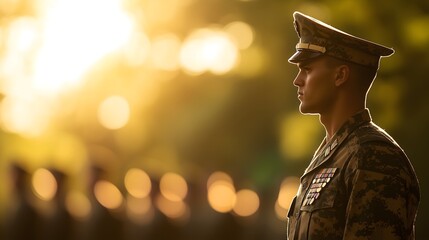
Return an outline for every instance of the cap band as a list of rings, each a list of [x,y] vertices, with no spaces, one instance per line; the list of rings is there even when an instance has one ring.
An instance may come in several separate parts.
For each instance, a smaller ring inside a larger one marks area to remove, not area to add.
[[[309,43],[299,43],[296,45],[296,49],[308,49],[319,52],[324,53],[326,52],[326,48],[321,46]]]
[[[294,26],[299,38],[299,42],[296,46],[296,52],[293,56],[289,58],[289,62],[295,63],[322,55],[327,55],[341,60],[358,64],[364,66],[378,69],[381,57],[386,57],[391,55],[395,52],[393,49],[349,34],[333,27],[316,19],[298,12],[294,12]]]

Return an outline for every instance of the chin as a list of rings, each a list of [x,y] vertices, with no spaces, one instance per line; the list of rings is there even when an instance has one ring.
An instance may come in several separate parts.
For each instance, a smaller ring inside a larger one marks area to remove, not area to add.
[[[300,106],[299,110],[302,114],[307,115],[317,115],[318,113],[318,112],[305,107],[301,105]]]

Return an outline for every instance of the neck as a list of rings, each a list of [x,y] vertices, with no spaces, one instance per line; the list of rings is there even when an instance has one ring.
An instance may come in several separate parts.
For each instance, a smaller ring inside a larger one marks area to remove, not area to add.
[[[320,121],[323,126],[324,126],[326,133],[326,142],[330,141],[333,136],[346,121],[351,117],[360,111],[364,110],[366,108],[365,103],[361,104],[355,104],[355,106],[346,106],[339,108],[333,108],[333,111],[324,113],[320,113]]]

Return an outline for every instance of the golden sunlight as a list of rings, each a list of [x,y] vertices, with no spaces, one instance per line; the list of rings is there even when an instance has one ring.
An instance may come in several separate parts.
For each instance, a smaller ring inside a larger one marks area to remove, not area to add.
[[[131,18],[122,7],[122,0],[52,0],[48,1],[35,1],[36,17],[20,17],[13,21],[5,31],[4,45],[5,51],[0,67],[0,76],[2,80],[0,84],[0,89],[6,97],[2,102],[1,110],[2,126],[4,130],[30,137],[39,136],[45,132],[51,123],[51,118],[55,115],[56,105],[55,97],[67,89],[78,86],[83,79],[84,74],[103,57],[129,44],[134,30],[134,24]]]
[[[179,66],[179,60],[178,62],[179,56],[181,43],[179,39],[176,35],[172,34],[166,34],[158,37],[154,39],[152,47],[152,61],[154,66],[160,69],[170,71],[177,70]]]
[[[235,22],[230,23],[226,26],[225,27],[225,32],[227,32],[232,38],[239,49],[247,49],[253,43],[254,37],[254,31],[252,27],[248,24],[244,22],[239,21],[235,21]]]
[[[66,88],[77,85],[86,71],[101,58],[124,45],[130,38],[133,29],[133,25],[131,20],[122,9],[121,0],[58,0],[50,2],[41,9],[45,11],[42,14],[42,36],[40,49],[38,50],[34,65],[34,72],[33,85],[36,90],[45,93],[56,93]]]
[[[38,37],[38,24],[35,18],[27,17],[20,17],[13,21],[10,27],[10,32],[6,43],[7,45],[7,51],[16,54],[20,54],[25,53],[33,48],[36,41]]]
[[[201,74],[206,71],[208,71],[219,75],[224,74],[231,70],[237,63],[239,56],[238,49],[229,35],[223,31],[215,29],[204,28],[196,30],[185,40],[180,53],[180,62],[183,68],[190,74]]]
[[[2,128],[7,131],[21,134],[28,137],[32,137],[39,136],[49,126],[51,114],[50,109],[50,104],[42,99],[30,94],[26,95],[25,94],[25,89],[22,89],[24,94],[7,96],[1,103],[0,115]]]

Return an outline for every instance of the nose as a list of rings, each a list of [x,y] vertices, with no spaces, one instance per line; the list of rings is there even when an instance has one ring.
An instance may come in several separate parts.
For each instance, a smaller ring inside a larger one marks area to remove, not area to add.
[[[299,87],[303,85],[303,82],[302,77],[300,73],[302,72],[300,70],[293,81],[293,85],[297,87]]]

